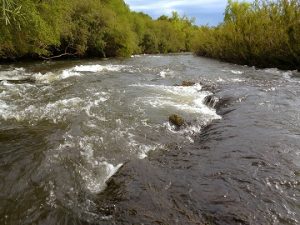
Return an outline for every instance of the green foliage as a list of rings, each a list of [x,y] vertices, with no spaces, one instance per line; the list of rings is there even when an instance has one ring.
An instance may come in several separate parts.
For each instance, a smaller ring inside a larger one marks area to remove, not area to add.
[[[10,24],[11,22],[11,20],[16,20],[18,16],[19,18],[21,15],[20,11],[21,9],[21,5],[17,5],[14,0],[1,0],[0,3],[0,7],[2,14],[2,18],[0,19],[4,20],[6,25]]]
[[[0,57],[4,58],[9,57],[20,57],[26,54],[42,54],[46,55],[49,54],[48,49],[49,46],[55,46],[60,44],[60,32],[58,24],[59,22],[59,14],[60,6],[56,2],[46,3],[42,1],[38,2],[29,0],[23,0],[22,3],[15,1],[14,5],[18,4],[18,8],[20,8],[19,15],[14,17],[7,23],[3,16],[0,22]]]
[[[171,16],[163,15],[156,20],[143,13],[131,12],[123,0],[21,0],[0,0],[0,59],[5,59],[25,57],[49,58],[63,55],[105,57],[126,57],[132,54],[145,53],[166,53],[188,51],[192,50],[199,55],[212,57],[236,63],[263,66],[291,67],[299,69],[300,61],[300,0],[279,0],[275,1],[261,0],[256,0],[252,3],[229,0],[224,15],[224,22],[215,27],[204,26],[200,27],[194,26],[194,20],[173,12]]]
[[[236,63],[260,66],[265,67],[273,66],[285,68],[294,68],[299,69],[300,61],[300,2],[297,0],[259,1],[255,1],[251,4],[246,2],[233,1],[229,0],[225,11],[224,22],[216,27],[202,27],[198,29],[197,34],[193,40],[193,50],[199,55],[212,57]]]
[[[154,20],[146,14],[141,13],[131,12],[123,0],[24,0],[20,1],[14,0],[0,0],[0,9],[2,13],[0,17],[0,59],[27,57],[48,58],[67,55],[80,56],[111,57],[126,57],[138,53],[161,53],[185,51],[190,51],[191,35],[196,29],[193,25],[193,20],[190,20],[186,17],[180,17],[176,12],[170,17],[164,15],[163,19]]]

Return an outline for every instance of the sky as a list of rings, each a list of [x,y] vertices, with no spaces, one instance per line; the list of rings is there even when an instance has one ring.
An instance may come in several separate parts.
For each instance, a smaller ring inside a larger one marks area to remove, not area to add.
[[[125,0],[125,1],[133,11],[141,11],[147,13],[155,19],[162,15],[171,15],[171,11],[177,11],[181,15],[185,15],[189,17],[193,17],[197,20],[194,22],[198,25],[216,25],[223,21],[223,14],[228,0]]]

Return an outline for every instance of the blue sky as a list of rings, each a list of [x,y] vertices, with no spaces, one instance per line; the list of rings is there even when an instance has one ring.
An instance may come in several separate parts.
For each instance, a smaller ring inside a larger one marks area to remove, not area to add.
[[[216,25],[221,22],[222,23],[224,10],[227,4],[227,0],[124,0],[129,5],[132,10],[137,11],[141,11],[146,13],[150,15],[154,18],[156,18],[163,14],[170,15],[172,11],[177,11],[181,15],[185,15],[189,17],[194,17],[196,20],[196,24],[201,25],[209,24],[210,25]]]

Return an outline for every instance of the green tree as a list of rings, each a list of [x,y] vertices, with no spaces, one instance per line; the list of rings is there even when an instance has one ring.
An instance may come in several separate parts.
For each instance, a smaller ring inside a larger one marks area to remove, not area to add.
[[[233,1],[229,0],[225,11],[224,22],[216,27],[203,27],[199,28],[198,34],[193,40],[193,48],[196,54],[206,56],[212,57],[231,62],[245,64],[267,67],[295,68],[299,69],[300,61],[300,50],[299,46],[300,42],[300,19],[300,2],[296,0],[283,0],[273,1],[257,0],[252,3]]]

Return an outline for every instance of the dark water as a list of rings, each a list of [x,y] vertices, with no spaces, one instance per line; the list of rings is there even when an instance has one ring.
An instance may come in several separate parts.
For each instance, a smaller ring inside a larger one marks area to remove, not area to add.
[[[299,224],[300,218],[300,73],[270,69],[263,70],[223,63],[190,55],[170,55],[166,56],[137,56],[127,60],[87,61],[69,61],[0,66],[0,189],[0,224],[188,224]],[[174,113],[181,114],[189,124],[179,130],[168,123],[168,116]],[[175,86],[185,80],[197,82],[193,87]]]

